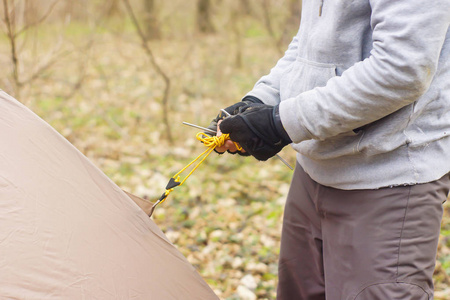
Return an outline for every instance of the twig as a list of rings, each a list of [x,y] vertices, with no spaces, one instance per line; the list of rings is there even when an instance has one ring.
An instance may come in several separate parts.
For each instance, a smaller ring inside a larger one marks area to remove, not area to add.
[[[9,39],[10,43],[11,51],[11,57],[13,64],[13,78],[16,85],[16,87],[20,87],[19,77],[18,73],[19,63],[17,55],[16,44],[16,43],[12,21],[11,19],[9,10],[8,5],[8,0],[3,0],[4,12],[4,19],[7,29],[7,35]]]
[[[20,85],[22,86],[27,84],[35,80],[40,77],[43,72],[52,66],[57,62],[59,58],[69,55],[72,51],[66,50],[55,56],[44,64],[39,67],[31,76],[26,79],[22,81],[20,81]]]
[[[16,93],[19,93],[21,87],[25,85],[38,78],[43,71],[47,69],[51,66],[56,62],[56,58],[50,60],[44,65],[37,69],[28,79],[21,81],[19,77],[19,61],[17,45],[17,37],[21,34],[25,32],[29,29],[43,22],[48,17],[59,0],[57,0],[53,3],[45,14],[38,20],[25,25],[18,31],[15,30],[15,13],[16,5],[14,4],[12,9],[10,12],[8,5],[8,0],[3,0],[4,14],[4,21],[6,25],[7,29],[7,35],[10,43],[11,51],[11,58],[13,66],[13,78],[15,85]]]
[[[148,45],[148,41],[146,36],[141,28],[132,8],[128,0],[122,0],[133,23],[141,40],[141,45],[147,54],[153,67],[154,67],[156,71],[162,78],[165,84],[165,86],[162,100],[163,108],[163,121],[165,125],[166,129],[166,133],[170,144],[173,144],[173,140],[171,132],[171,129],[168,118],[168,113],[169,111],[168,104],[170,89],[171,84],[170,79],[157,62],[153,54],[153,53]]]
[[[53,10],[53,9],[59,1],[57,0],[56,1],[52,3],[52,4],[45,14],[38,20],[34,22],[24,25],[21,29],[14,33],[14,38],[15,38],[26,31],[30,28],[37,25],[41,23],[46,20]]]

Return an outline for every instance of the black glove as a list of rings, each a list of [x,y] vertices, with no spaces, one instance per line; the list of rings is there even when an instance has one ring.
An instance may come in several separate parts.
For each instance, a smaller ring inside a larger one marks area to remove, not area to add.
[[[257,98],[252,96],[246,96],[243,100],[223,109],[226,111],[231,115],[235,115],[244,111],[249,107],[256,104],[263,104],[263,102]],[[221,110],[220,113],[212,120],[210,124],[207,128],[216,131],[217,127],[218,121],[222,120],[228,116],[223,112]],[[210,133],[206,132],[205,133],[210,135]]]
[[[258,105],[262,105],[264,103],[257,98],[252,96],[246,96],[243,100],[232,105],[224,109],[227,112],[232,115],[236,115],[243,112],[248,108],[252,106]],[[218,122],[228,116],[225,113],[221,111],[211,122],[207,128],[211,130],[216,131]],[[233,152],[227,151],[228,153],[235,154],[237,153],[243,156],[249,156],[250,154],[241,151]],[[211,132],[205,132],[205,134],[212,135]],[[214,151],[220,154],[223,154],[223,152]]]
[[[220,130],[224,133],[230,134],[231,140],[240,144],[246,152],[258,159],[264,161],[277,154],[285,146],[292,142],[282,125],[279,113],[279,106],[264,105],[253,106],[249,107],[241,113],[224,119],[220,125]]]

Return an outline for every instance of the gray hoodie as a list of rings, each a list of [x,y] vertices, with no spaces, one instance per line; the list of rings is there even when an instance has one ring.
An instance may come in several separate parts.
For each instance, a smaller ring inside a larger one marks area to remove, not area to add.
[[[282,123],[293,142],[293,147],[298,153],[298,161],[308,174],[319,183],[342,189],[364,189],[407,184],[425,183],[438,179],[450,171],[450,0],[411,0],[407,1],[385,0],[303,0],[302,18],[300,28],[285,54],[267,76],[262,77],[248,94],[257,97],[267,104],[275,105],[279,103]]]

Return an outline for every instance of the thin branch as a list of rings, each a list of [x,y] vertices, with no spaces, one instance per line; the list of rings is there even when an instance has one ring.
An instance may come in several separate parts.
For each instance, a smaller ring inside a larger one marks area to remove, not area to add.
[[[147,42],[147,38],[142,29],[136,17],[129,1],[130,0],[122,0],[133,23],[141,40],[141,45],[149,58],[152,65],[155,69],[158,74],[163,78],[165,85],[162,102],[163,106],[163,121],[165,125],[167,131],[166,133],[170,144],[173,144],[173,139],[172,137],[170,124],[168,118],[168,111],[169,113],[168,104],[170,88],[170,79],[157,62]]]
[[[15,25],[16,19],[16,9],[18,5],[18,3],[17,5],[18,0],[16,1],[12,1],[12,8],[10,12],[9,12],[11,23],[12,28],[12,32],[15,32],[16,27],[15,29],[16,23]]]
[[[24,25],[24,27],[14,33],[14,37],[16,37],[28,30],[28,29],[41,23],[46,20],[53,10],[56,5],[57,3],[58,5],[59,0],[54,1],[52,4],[45,14],[38,20],[34,22]]]
[[[87,77],[87,66],[88,62],[86,61],[90,60],[89,54],[84,53],[91,48],[94,42],[93,38],[87,42],[85,46],[81,48],[80,53],[81,51],[86,59],[82,61],[85,63],[83,63],[78,66],[79,68],[79,72],[78,80],[73,84],[70,92],[64,96],[65,99],[69,99],[73,97],[74,96],[76,92],[80,91],[83,83]],[[104,80],[107,82],[107,79]]]
[[[16,86],[20,86],[18,71],[19,66],[18,65],[19,63],[17,55],[16,45],[15,34],[14,36],[13,26],[8,6],[8,0],[3,0],[4,12],[4,16],[5,22],[7,29],[7,35],[10,42],[11,52],[11,57],[13,64],[13,76]]]
[[[55,64],[58,60],[59,59],[70,54],[72,52],[68,50],[66,50],[48,60],[45,64],[40,66],[32,75],[25,80],[21,81],[20,84],[22,86],[27,84],[35,80],[41,76],[44,71],[45,71]]]
[[[169,81],[168,77],[165,73],[160,67],[158,63],[157,63],[153,54],[147,43],[147,38],[142,30],[136,17],[128,0],[123,0],[126,6],[128,12],[136,29],[141,40],[141,44],[148,55],[150,59],[153,66],[159,74],[163,77],[165,81]]]

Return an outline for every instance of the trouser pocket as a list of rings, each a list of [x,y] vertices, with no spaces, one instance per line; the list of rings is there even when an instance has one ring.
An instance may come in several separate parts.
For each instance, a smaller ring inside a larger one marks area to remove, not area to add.
[[[413,300],[429,300],[433,297],[421,287],[417,285],[408,283],[396,282],[391,283],[376,283],[366,287],[359,292],[355,297],[348,298],[348,300],[385,300],[390,299]]]

